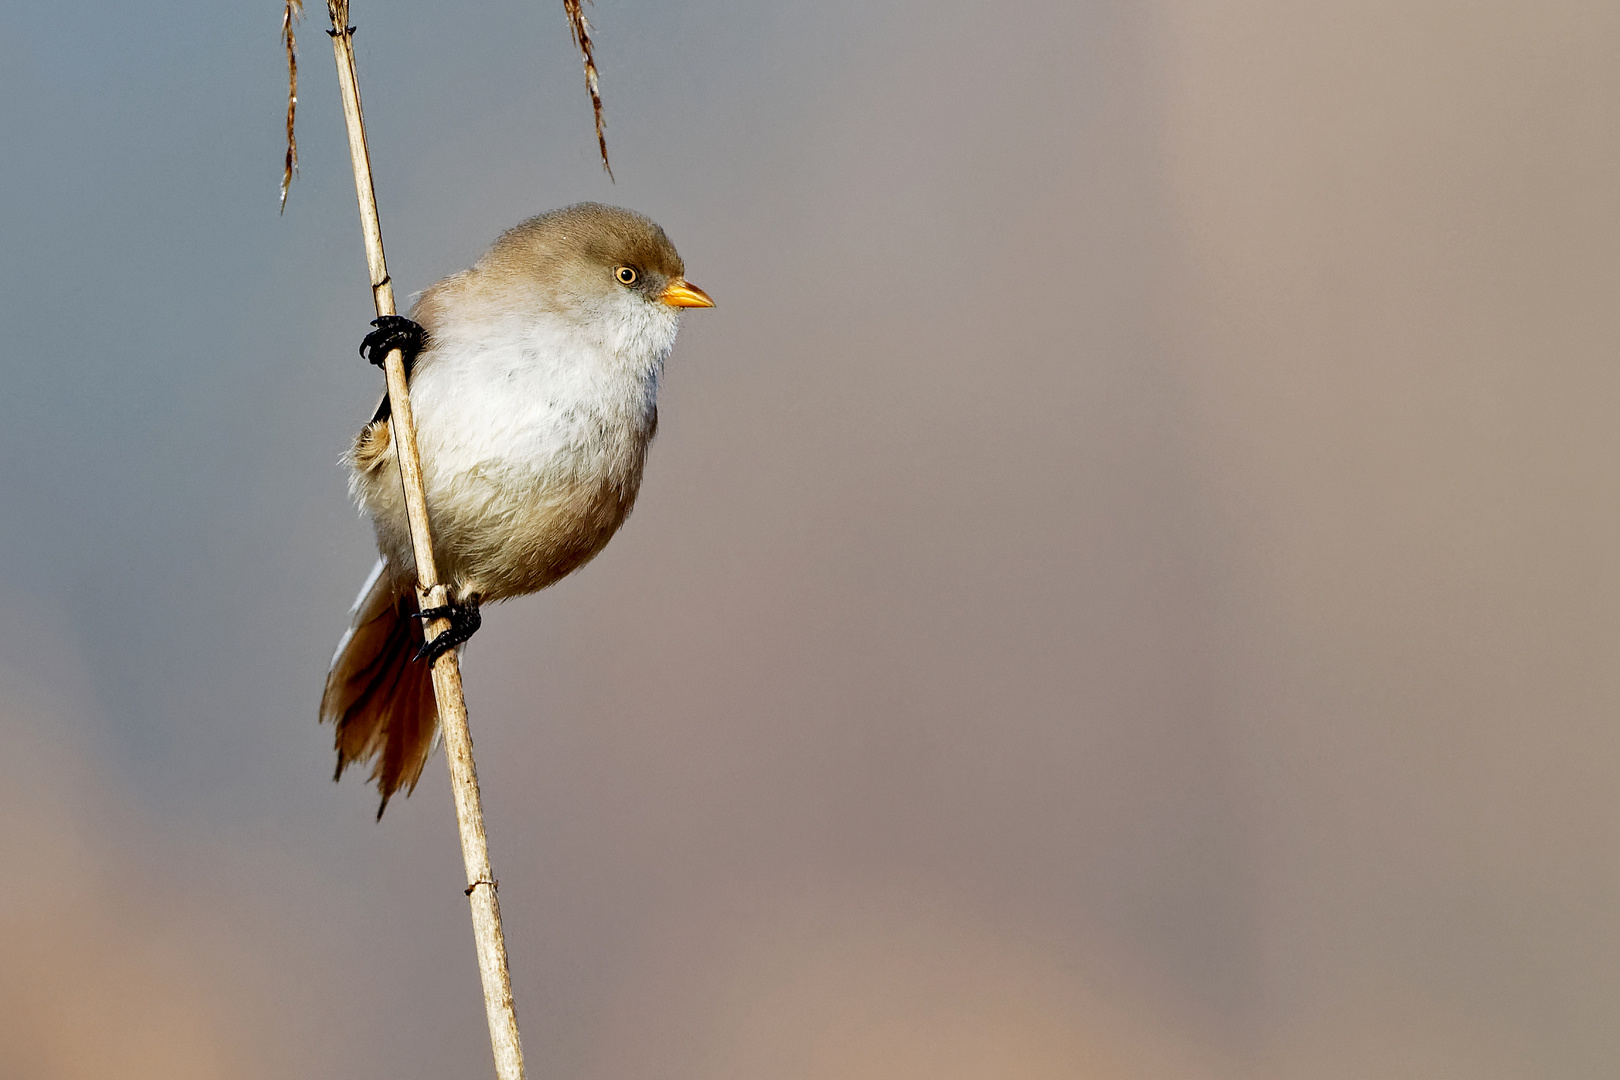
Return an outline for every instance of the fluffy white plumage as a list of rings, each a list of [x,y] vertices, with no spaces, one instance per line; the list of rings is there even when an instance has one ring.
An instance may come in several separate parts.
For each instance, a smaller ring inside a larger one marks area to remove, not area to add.
[[[579,508],[605,502],[633,504],[648,443],[656,429],[658,385],[679,326],[679,309],[625,291],[607,298],[585,319],[552,310],[513,312],[464,303],[446,311],[431,325],[429,348],[419,356],[411,381],[411,400],[441,574],[457,599],[498,600],[536,590],[577,566],[539,566],[536,549],[583,545],[595,553],[608,537],[588,536],[610,520],[615,529],[624,515]],[[414,578],[414,560],[390,444],[386,462],[354,473],[353,493],[376,526],[379,544],[395,575]]]
[[[713,306],[704,293],[684,281],[681,259],[658,226],[631,212],[584,203],[530,220],[504,234],[476,265],[425,290],[411,312],[426,334],[408,381],[437,564],[453,604],[471,606],[536,591],[581,567],[603,548],[630,512],[639,490],[648,445],[657,428],[657,390],[685,306]],[[385,806],[394,790],[414,786],[438,728],[427,663],[412,658],[422,638],[415,622],[415,562],[385,404],[349,453],[352,492],[373,523],[382,560],[363,590],[329,674],[321,712],[336,728],[339,774],[354,760],[369,760]]]

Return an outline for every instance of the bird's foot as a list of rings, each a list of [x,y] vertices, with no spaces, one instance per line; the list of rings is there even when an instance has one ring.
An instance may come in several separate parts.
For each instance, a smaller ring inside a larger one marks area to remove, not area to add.
[[[449,620],[450,626],[436,637],[425,641],[415,655],[415,660],[427,660],[430,664],[445,652],[467,641],[482,626],[478,599],[475,595],[467,604],[451,603],[416,613],[413,617],[424,621],[424,631],[426,621],[444,618]]]
[[[397,349],[401,351],[405,370],[409,374],[417,355],[425,344],[426,334],[421,325],[403,315],[380,316],[370,324],[377,328],[364,338],[359,349],[361,355],[373,364],[382,367],[390,351]]]

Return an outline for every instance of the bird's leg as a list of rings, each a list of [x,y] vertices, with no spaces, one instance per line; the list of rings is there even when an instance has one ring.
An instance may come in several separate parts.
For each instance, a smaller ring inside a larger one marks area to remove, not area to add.
[[[382,367],[389,352],[396,348],[401,351],[405,372],[408,377],[417,356],[425,344],[426,333],[420,324],[404,316],[390,315],[374,319],[371,325],[377,328],[364,338],[359,349],[361,355],[374,365]]]
[[[467,641],[481,627],[480,601],[475,593],[464,603],[453,602],[416,613],[413,617],[423,620],[424,628],[427,621],[444,617],[450,621],[450,626],[437,637],[425,641],[415,655],[415,660],[427,660],[430,664],[445,652]]]

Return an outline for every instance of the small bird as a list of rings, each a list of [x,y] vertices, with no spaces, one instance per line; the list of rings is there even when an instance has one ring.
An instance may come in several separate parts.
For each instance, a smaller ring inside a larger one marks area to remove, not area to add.
[[[410,317],[381,317],[360,352],[376,365],[395,347],[404,353],[437,567],[450,595],[447,608],[418,612],[415,566],[386,396],[347,454],[351,492],[374,526],[380,557],[352,608],[352,622],[334,654],[321,703],[320,720],[334,724],[338,777],[354,762],[369,762],[381,799],[379,819],[394,793],[413,790],[437,737],[439,720],[429,671],[434,657],[465,642],[480,626],[479,605],[538,591],[580,568],[602,550],[632,510],[657,422],[657,389],[685,307],[714,307],[707,293],[684,280],[684,264],[662,229],[639,213],[585,202],[532,218],[504,233],[475,264],[420,293]],[[452,626],[431,642],[423,641],[423,617],[447,617]]]

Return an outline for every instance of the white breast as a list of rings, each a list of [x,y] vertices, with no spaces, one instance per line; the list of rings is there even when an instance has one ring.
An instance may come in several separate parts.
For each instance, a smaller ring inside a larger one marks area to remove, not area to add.
[[[411,379],[411,397],[436,549],[446,563],[441,575],[489,598],[539,589],[594,555],[625,515],[638,487],[646,446],[655,428],[657,387],[678,326],[678,310],[629,294],[595,318],[503,314],[474,320],[447,319],[432,328],[431,347],[420,356]],[[384,484],[362,482],[359,493],[384,542],[404,527],[394,478]],[[603,497],[623,501],[622,509],[609,514],[598,505]],[[402,555],[405,543],[384,544]]]
[[[422,357],[412,381],[412,400],[417,416],[419,446],[430,482],[447,483],[472,469],[498,467],[575,471],[653,420],[658,382],[679,322],[675,310],[628,294],[615,310],[591,319],[503,316],[476,321],[450,321],[435,329],[433,349]]]

